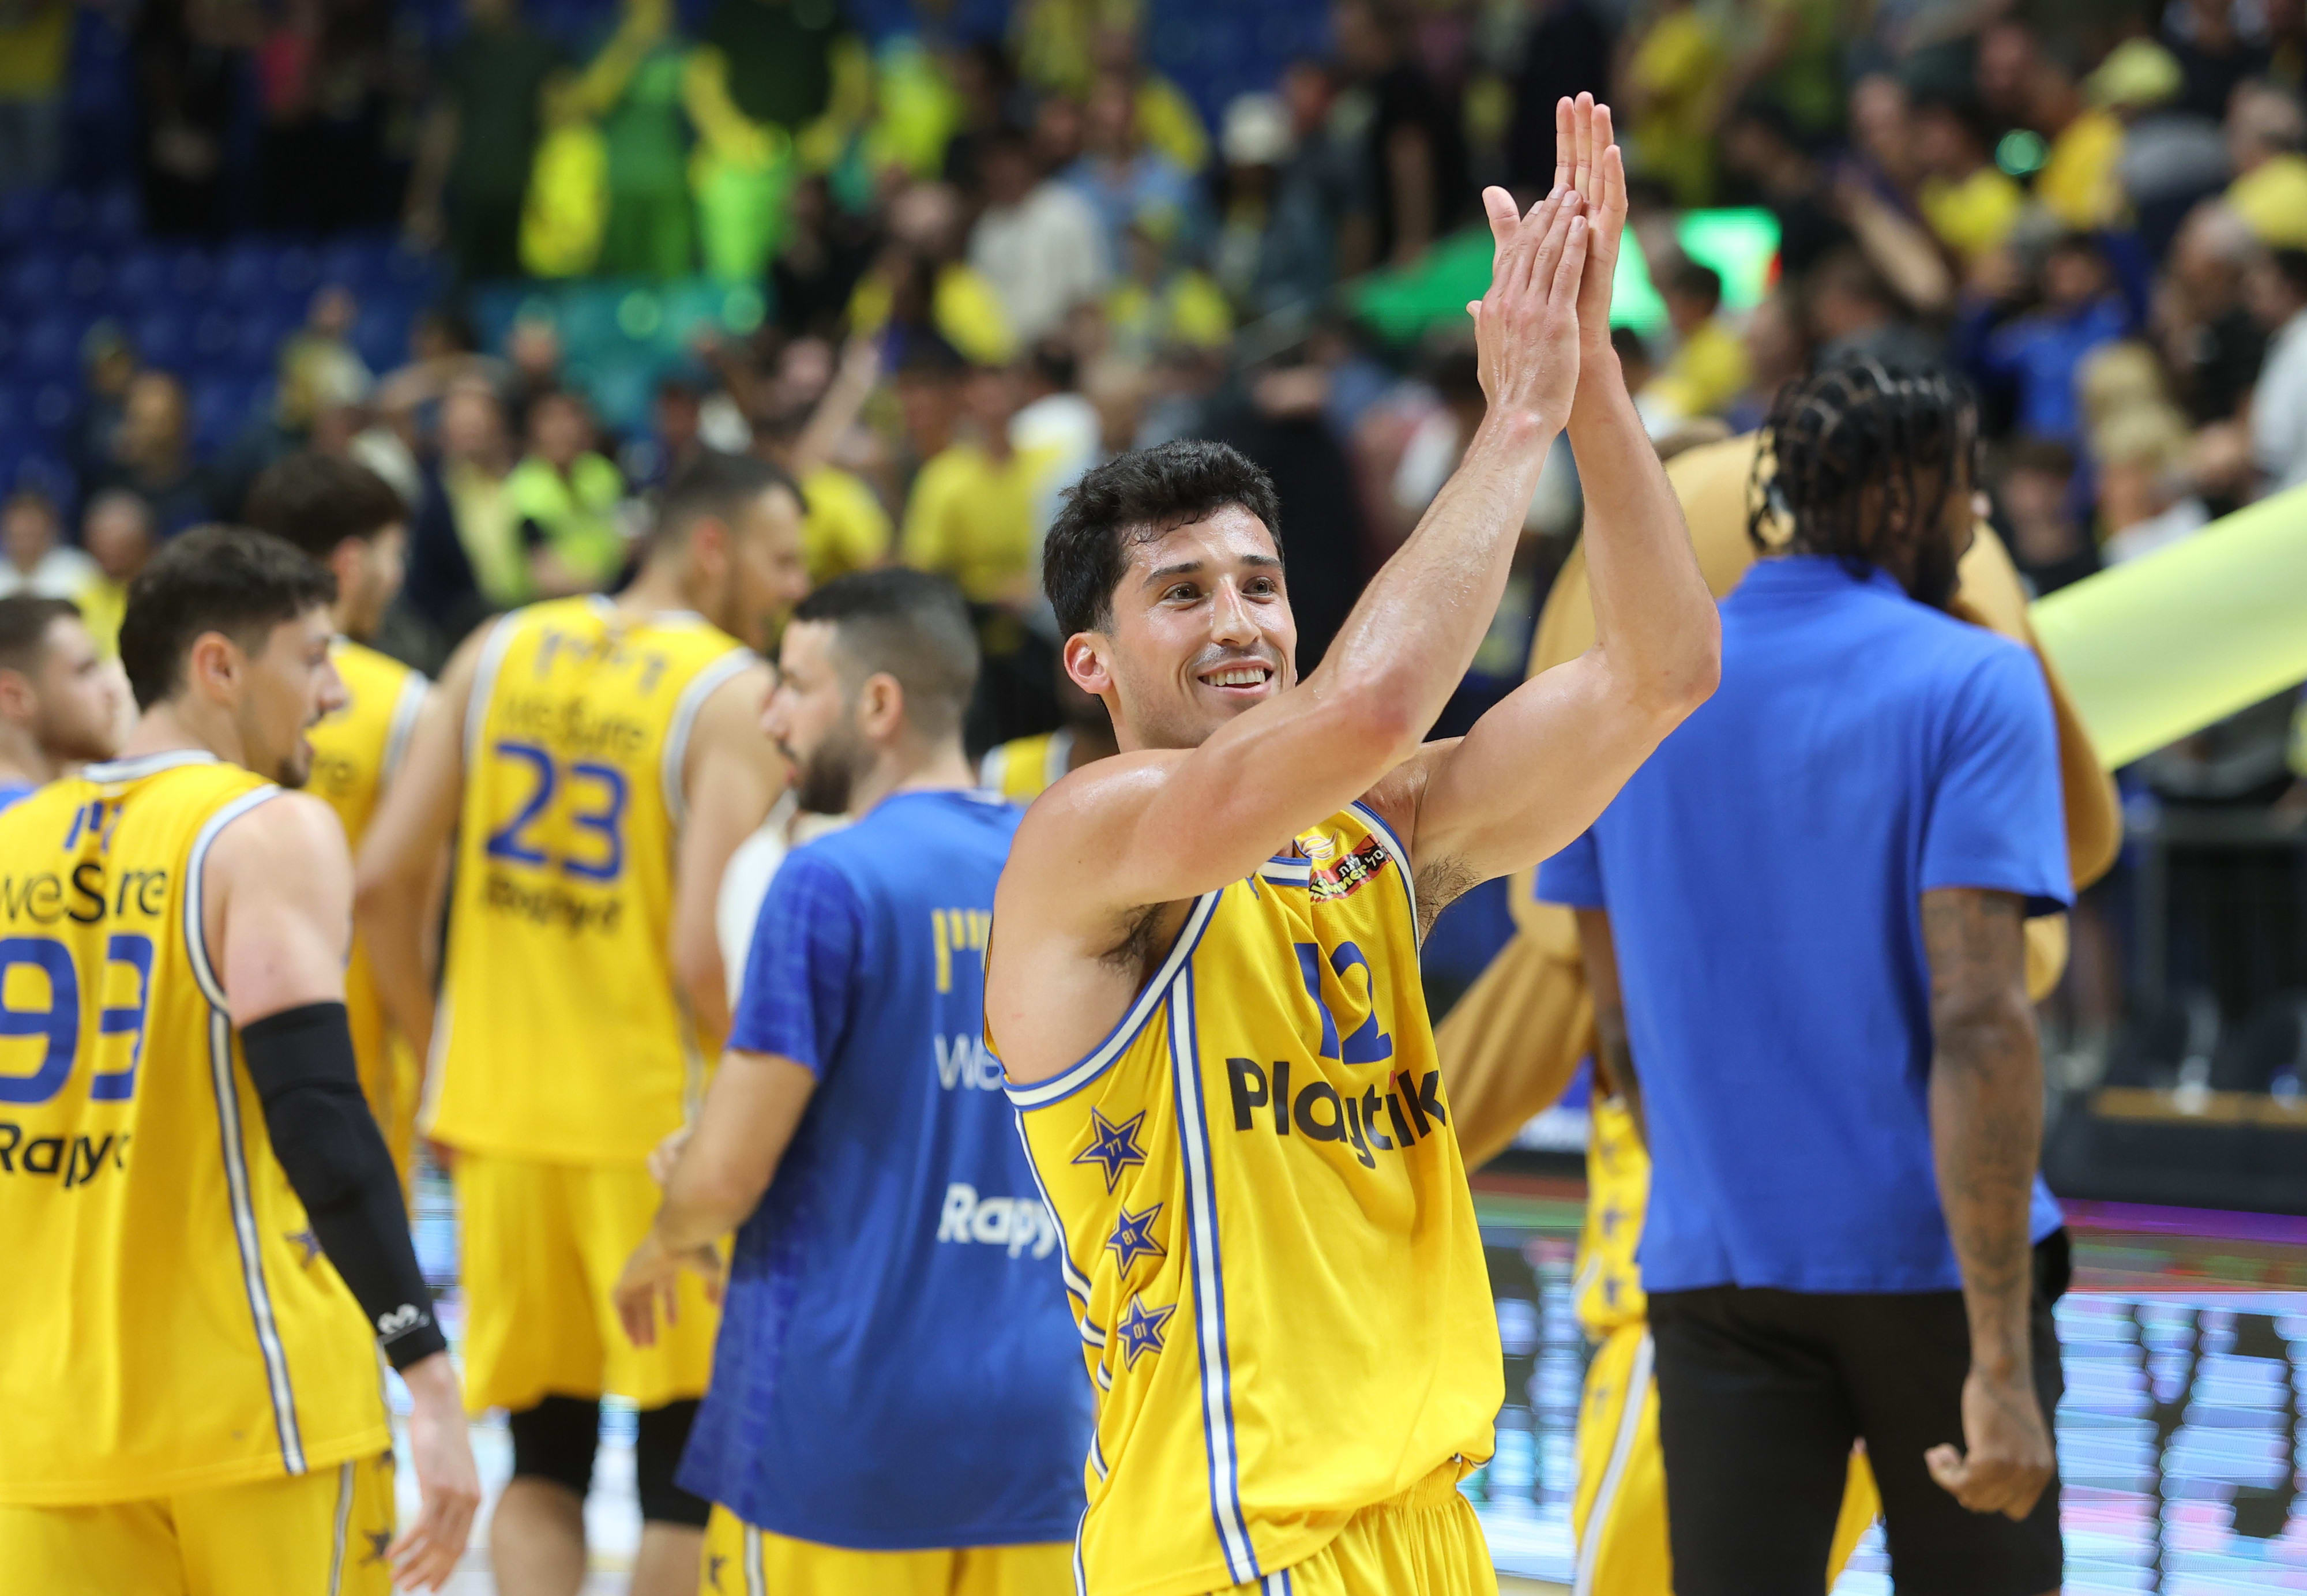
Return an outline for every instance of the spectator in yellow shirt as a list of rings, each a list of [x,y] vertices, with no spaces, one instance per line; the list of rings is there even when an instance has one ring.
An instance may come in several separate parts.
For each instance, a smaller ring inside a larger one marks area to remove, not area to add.
[[[1018,450],[1010,444],[1008,423],[1017,406],[1015,379],[1006,367],[977,366],[969,373],[963,386],[965,435],[925,463],[913,483],[900,536],[900,555],[906,564],[950,576],[974,605],[1021,609],[1032,601],[1034,577],[1033,499],[1051,457],[1046,450]]]
[[[1107,296],[1106,317],[1115,352],[1132,362],[1145,363],[1165,349],[1181,346],[1199,349],[1222,349],[1233,334],[1231,309],[1217,282],[1204,271],[1175,262],[1171,245],[1178,231],[1178,219],[1173,212],[1155,211],[1133,219],[1125,232],[1128,272]]]
[[[2024,195],[2015,182],[1994,166],[1989,158],[1986,134],[1974,107],[1948,97],[1918,99],[1912,113],[1917,153],[1925,173],[1917,199],[1925,219],[1937,237],[1968,267],[2004,244],[2024,207]]]
[[[900,556],[905,564],[950,576],[964,590],[978,631],[984,667],[966,734],[972,748],[983,748],[1048,725],[1054,715],[1051,649],[1028,631],[1023,619],[1038,593],[1037,501],[1057,454],[1051,448],[1016,449],[1008,427],[1019,403],[1016,380],[1008,368],[977,366],[964,379],[962,436],[927,462],[915,477],[900,533]]]
[[[2226,124],[2226,142],[2235,176],[2226,193],[2226,202],[2262,244],[2271,248],[2307,247],[2307,156],[2301,152],[2307,141],[2307,113],[2294,92],[2269,83],[2246,83],[2236,90]]]
[[[1679,206],[1704,205],[1712,198],[1713,162],[1711,141],[1728,62],[1727,48],[1712,20],[1690,0],[1663,0],[1627,58],[1625,87],[1618,98],[1626,116],[1628,159],[1634,174],[1668,184]]]
[[[1662,296],[1678,345],[1672,357],[1643,390],[1642,398],[1676,420],[1717,415],[1746,389],[1751,376],[1745,341],[1720,316],[1722,291],[1720,273],[1702,263],[1684,258],[1667,275]]]

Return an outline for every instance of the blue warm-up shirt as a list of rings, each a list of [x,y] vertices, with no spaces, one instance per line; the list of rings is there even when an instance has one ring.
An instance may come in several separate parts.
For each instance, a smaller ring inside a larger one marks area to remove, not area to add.
[[[819,1082],[761,1204],[737,1233],[712,1376],[677,1478],[753,1525],[789,1537],[860,1549],[896,1550],[1069,1540],[1081,1514],[1092,1398],[1055,1252],[1059,1242],[1002,1088],[1001,1067],[982,1046],[983,965],[996,884],[1023,811],[982,792],[895,794],[851,827],[799,847],[783,862],[763,903],[732,1029],[733,1048],[793,1060]]]
[[[2021,895],[2030,914],[2054,912],[2071,900],[2055,728],[2046,684],[2029,650],[1911,600],[1887,574],[1855,577],[1831,559],[1796,556],[1759,562],[1722,605],[1722,680],[1716,695],[1668,737],[1584,836],[1541,868],[1539,897],[1610,914],[1631,1049],[1642,1086],[1654,1172],[1639,1263],[1651,1291],[1733,1284],[1816,1293],[1959,1290],[1960,1281],[1935,1182],[1926,1094],[1933,1045],[1920,895],[1935,888],[1986,888]],[[2062,1223],[2056,1203],[2037,1179],[2031,1223],[2037,1240]]]

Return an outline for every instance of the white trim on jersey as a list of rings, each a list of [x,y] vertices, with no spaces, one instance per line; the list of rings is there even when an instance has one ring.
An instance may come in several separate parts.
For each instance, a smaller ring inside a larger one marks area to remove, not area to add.
[[[1651,1384],[1654,1350],[1651,1334],[1645,1329],[1628,1375],[1618,1424],[1606,1468],[1577,1546],[1572,1596],[1593,1596],[1599,1552],[1608,1517],[1634,1446]]]
[[[1259,1577],[1256,1555],[1239,1505],[1239,1466],[1231,1401],[1230,1369],[1214,1184],[1195,1026],[1194,977],[1189,963],[1179,976],[1170,1010],[1174,1106],[1186,1177],[1188,1243],[1212,1513],[1231,1581],[1243,1584]]]
[[[390,785],[407,752],[430,686],[429,681],[422,673],[411,670],[404,678],[391,714],[379,775],[379,790]]]
[[[500,616],[489,623],[490,630],[478,655],[467,707],[463,739],[467,780],[477,767],[481,751],[481,741],[496,681],[502,661],[514,639],[513,614]]]
[[[222,763],[216,754],[203,749],[178,749],[86,765],[81,771],[81,778],[99,785],[112,785],[139,779],[172,768],[188,766]]]
[[[204,822],[189,850],[184,889],[182,931],[195,981],[210,1005],[208,1023],[211,1085],[217,1109],[219,1138],[244,1284],[266,1375],[286,1472],[293,1476],[306,1472],[294,1394],[262,1267],[261,1244],[254,1216],[233,1068],[232,1029],[226,997],[204,942],[204,870],[207,854],[223,828],[282,792],[270,785],[252,790],[221,807]]]
[[[704,666],[683,688],[666,733],[662,756],[661,778],[665,801],[671,823],[676,831],[685,823],[687,809],[683,773],[687,746],[697,719],[706,700],[721,686],[752,666],[759,658],[751,650],[737,645]]]
[[[354,1493],[355,1463],[347,1459],[339,1468],[339,1497],[334,1524],[331,1558],[328,1587],[329,1596],[340,1596],[347,1553],[349,1521]]]

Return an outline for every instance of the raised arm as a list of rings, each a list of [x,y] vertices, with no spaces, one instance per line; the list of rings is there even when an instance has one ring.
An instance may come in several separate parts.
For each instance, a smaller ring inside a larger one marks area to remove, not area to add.
[[[1576,296],[1588,244],[1582,206],[1574,195],[1551,196],[1522,219],[1502,189],[1486,193],[1496,244],[1493,284],[1476,312],[1480,369],[1489,408],[1460,467],[1407,541],[1368,587],[1316,670],[1303,682],[1236,716],[1196,749],[1139,751],[1093,763],[1057,785],[1032,810],[1003,882],[1000,914],[1058,922],[1095,939],[1121,914],[1189,897],[1244,876],[1289,836],[1359,797],[1412,752],[1467,668],[1496,609],[1540,465],[1569,410],[1578,357]],[[1249,554],[1239,572],[1154,571],[1144,596],[1163,605],[1217,605],[1212,644],[1253,651],[1261,632],[1256,606],[1277,602],[1282,590],[1269,555]]]
[[[354,912],[387,1017],[421,1060],[429,1059],[434,1015],[434,991],[428,953],[431,930],[437,917],[440,863],[455,834],[464,776],[464,730],[479,656],[489,633],[485,627],[462,644],[425,701],[399,769],[388,785],[363,842],[356,871]]]
[[[1578,381],[1567,425],[1585,496],[1584,541],[1598,641],[1585,655],[1539,675],[1483,716],[1460,743],[1434,745],[1384,798],[1409,825],[1421,882],[1420,906],[1431,912],[1463,888],[1539,861],[1584,829],[1660,740],[1712,691],[1720,673],[1719,621],[1677,502],[1626,391],[1608,336],[1610,289],[1626,215],[1625,181],[1608,110],[1584,95],[1557,106],[1558,180],[1591,195],[1596,224],[1578,305]]]
[[[390,1549],[398,1583],[435,1590],[454,1572],[481,1497],[457,1377],[414,1251],[396,1171],[383,1138],[362,1096],[345,1007],[344,969],[350,937],[352,866],[339,821],[325,803],[306,794],[288,793],[262,804],[220,830],[204,867],[206,934],[276,1159],[306,1212],[311,1229],[412,1394],[411,1447],[423,1501],[418,1520]]]
[[[1965,1450],[1943,1444],[1925,1454],[1932,1477],[1968,1508],[2024,1519],[2054,1474],[2054,1455],[2033,1378],[2030,1332],[2034,1269],[2028,1214],[2042,1135],[2043,1080],[2037,1037],[2025,985],[2021,900],[2016,894],[1965,888],[1926,891],[1921,900],[1922,930],[1930,968],[1934,1048],[1928,1101],[1938,1186],[1960,1274],[1971,1342],[1971,1363],[1962,1396]]]

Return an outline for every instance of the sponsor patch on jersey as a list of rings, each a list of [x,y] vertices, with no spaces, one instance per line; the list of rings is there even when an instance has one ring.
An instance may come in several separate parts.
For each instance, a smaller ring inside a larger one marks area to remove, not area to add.
[[[1389,865],[1390,856],[1378,838],[1371,836],[1333,864],[1317,864],[1311,870],[1309,884],[1311,897],[1317,902],[1346,897],[1355,893]]]
[[[1043,1201],[1038,1197],[980,1196],[973,1185],[957,1181],[948,1184],[939,1215],[936,1241],[1003,1247],[1013,1259],[1030,1252],[1033,1259],[1046,1258],[1055,1248],[1059,1234],[1056,1223]]]

